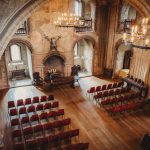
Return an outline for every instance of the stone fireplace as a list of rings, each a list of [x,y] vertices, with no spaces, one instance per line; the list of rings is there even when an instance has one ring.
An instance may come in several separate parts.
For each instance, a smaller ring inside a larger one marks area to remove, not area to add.
[[[44,68],[44,74],[45,76],[47,72],[50,71],[52,73],[56,73],[62,75],[60,76],[64,76],[65,72],[64,73],[65,67],[65,57],[58,52],[59,51],[56,51],[52,52],[44,58],[43,62]]]

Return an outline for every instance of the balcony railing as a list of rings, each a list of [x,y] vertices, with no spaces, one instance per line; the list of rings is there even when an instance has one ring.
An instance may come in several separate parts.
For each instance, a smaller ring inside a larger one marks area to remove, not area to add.
[[[83,21],[85,23],[80,26],[75,27],[75,32],[86,32],[93,31],[92,24],[92,18],[85,17],[84,16]]]
[[[23,28],[19,28],[16,32],[15,34],[27,34],[27,30]]]
[[[24,21],[24,22],[18,30],[17,30],[15,34],[20,35],[24,35],[28,34],[28,25],[27,21]]]
[[[118,30],[120,32],[129,32],[133,24],[134,26],[135,22],[135,19],[125,19],[125,20],[119,23]]]
[[[89,32],[93,31],[92,27],[76,27],[75,30],[75,32]]]

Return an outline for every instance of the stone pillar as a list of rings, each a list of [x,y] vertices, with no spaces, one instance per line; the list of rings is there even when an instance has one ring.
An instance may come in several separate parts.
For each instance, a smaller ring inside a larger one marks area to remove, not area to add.
[[[113,69],[114,63],[115,62],[114,59],[115,43],[115,34],[117,30],[118,23],[119,13],[119,8],[120,0],[113,0],[109,8],[108,25],[109,23],[108,30],[108,42],[106,51],[107,51],[105,58],[106,65],[105,63],[105,65],[107,69]]]
[[[7,73],[6,64],[5,60],[5,56],[2,56],[0,62],[0,89],[3,89],[7,88],[5,89],[9,88],[8,80]]]
[[[96,31],[99,37],[99,43],[98,47],[99,45],[98,49],[99,49],[98,54],[99,58],[98,56],[98,63],[100,70],[99,69],[100,73],[99,71],[100,75],[103,71],[103,70],[105,63],[105,56],[107,41],[108,24],[108,5],[106,1],[102,1],[100,2],[95,6],[97,6],[96,11],[97,11],[96,14]]]

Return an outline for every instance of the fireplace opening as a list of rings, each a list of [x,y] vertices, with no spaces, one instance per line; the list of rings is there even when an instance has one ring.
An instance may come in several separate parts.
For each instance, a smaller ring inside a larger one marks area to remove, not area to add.
[[[64,76],[64,72],[65,62],[64,58],[62,58],[62,57],[58,55],[59,56],[55,55],[51,55],[53,56],[49,56],[49,57],[45,59],[44,64],[44,75],[48,74],[46,73],[48,72],[62,76]]]

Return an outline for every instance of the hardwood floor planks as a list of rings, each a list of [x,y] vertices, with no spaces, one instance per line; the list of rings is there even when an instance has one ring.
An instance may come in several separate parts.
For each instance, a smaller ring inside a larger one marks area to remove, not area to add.
[[[54,94],[56,100],[60,101],[60,108],[65,108],[65,116],[71,118],[71,128],[80,128],[80,138],[79,138],[81,142],[90,142],[89,150],[139,150],[141,149],[140,145],[140,141],[143,135],[146,131],[150,131],[150,112],[148,107],[143,110],[141,110],[136,113],[130,113],[132,114],[127,113],[124,115],[120,115],[116,117],[110,116],[105,110],[105,109],[92,103],[85,95],[86,91],[91,85],[96,85],[94,86],[105,84],[110,82],[102,80],[95,77],[86,77],[88,78],[83,78],[79,80],[81,88],[77,87],[74,89],[68,87],[56,89],[51,92],[43,91],[42,89],[38,89],[32,86],[29,86],[9,89],[8,91],[1,100],[1,124],[0,122],[1,130],[5,125],[9,126],[6,122],[7,112],[7,104],[8,100],[16,100],[22,98],[24,99],[28,97],[40,96],[46,94]]]

